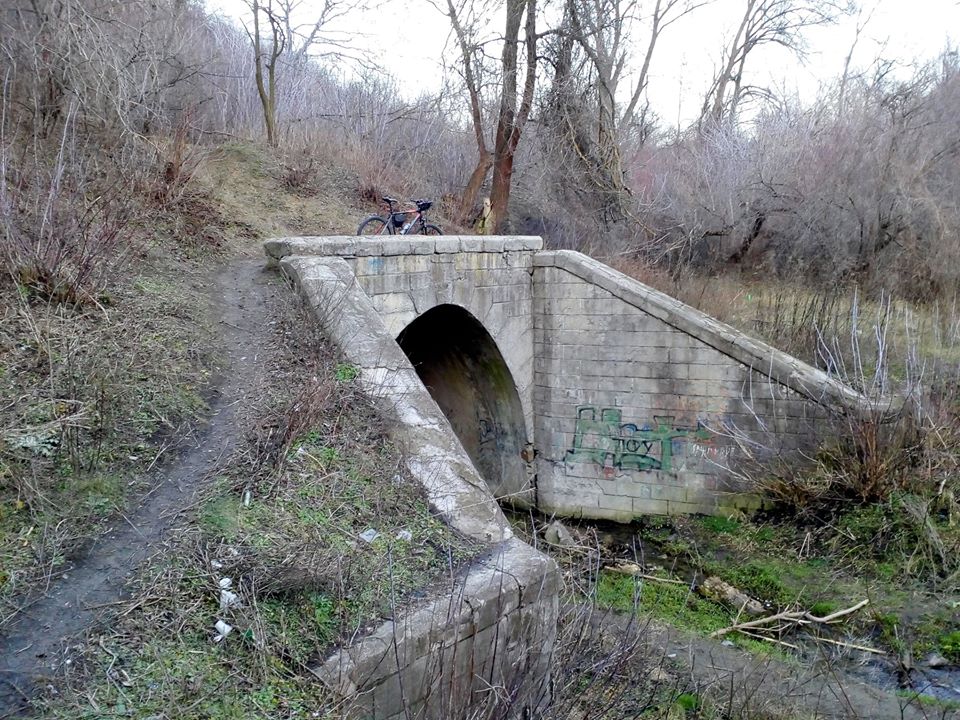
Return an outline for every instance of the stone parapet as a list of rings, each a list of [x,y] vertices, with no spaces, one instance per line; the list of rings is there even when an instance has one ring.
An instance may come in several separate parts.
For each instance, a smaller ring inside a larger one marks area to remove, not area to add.
[[[478,473],[447,420],[419,378],[349,264],[343,257],[291,256],[283,259],[280,269],[295,282],[329,338],[339,347],[346,361],[357,367],[363,389],[392,422],[391,435],[403,452],[409,472],[421,484],[433,509],[452,527],[488,548],[467,570],[412,609],[387,622],[354,645],[336,653],[313,672],[343,698],[353,700],[349,716],[382,720],[404,717],[445,718],[463,715],[465,710],[487,700],[497,702],[488,693],[510,689],[510,717],[534,716],[549,697],[549,671],[556,631],[559,579],[554,561],[515,538],[492,493]]]
[[[543,242],[541,238],[528,236],[432,236],[411,235],[407,236],[348,236],[290,237],[270,238],[263,243],[267,257],[276,261],[288,256],[320,256],[365,257],[407,255],[475,253],[535,252],[542,250]]]

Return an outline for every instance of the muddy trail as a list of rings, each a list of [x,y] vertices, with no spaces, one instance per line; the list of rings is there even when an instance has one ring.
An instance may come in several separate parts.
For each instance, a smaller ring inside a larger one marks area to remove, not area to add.
[[[149,558],[161,552],[179,514],[193,507],[202,491],[242,435],[239,419],[257,387],[264,350],[269,339],[268,311],[277,291],[259,259],[246,258],[229,263],[211,277],[211,292],[221,351],[221,372],[210,391],[208,421],[180,444],[178,458],[152,473],[149,491],[136,504],[114,518],[111,527],[96,538],[52,579],[45,593],[27,603],[0,634],[0,719],[28,710],[33,692],[71,661],[71,643],[79,634],[108,620],[113,607],[124,600],[126,580]]]

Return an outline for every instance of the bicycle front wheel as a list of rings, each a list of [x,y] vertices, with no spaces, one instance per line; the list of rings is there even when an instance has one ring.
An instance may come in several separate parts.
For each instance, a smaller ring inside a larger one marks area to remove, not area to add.
[[[425,224],[421,230],[421,234],[428,235],[442,235],[443,233],[440,227],[436,225],[430,224]]]
[[[359,226],[357,231],[357,235],[385,235],[392,234],[392,230],[391,223],[385,218],[378,216],[371,216],[363,221]]]

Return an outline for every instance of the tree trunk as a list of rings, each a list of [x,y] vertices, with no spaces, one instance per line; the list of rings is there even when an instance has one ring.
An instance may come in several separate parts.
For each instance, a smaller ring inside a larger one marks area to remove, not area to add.
[[[470,177],[461,198],[459,213],[461,222],[466,222],[473,213],[480,191],[493,163],[493,157],[485,147],[479,149],[479,156],[477,164]]]
[[[507,0],[507,18],[502,59],[503,76],[502,92],[495,141],[491,195],[491,211],[488,224],[490,235],[500,232],[507,215],[516,149],[532,104],[536,72],[536,0]],[[527,65],[522,98],[519,111],[517,107],[517,65],[519,26],[526,9],[525,41],[527,53],[526,61]]]

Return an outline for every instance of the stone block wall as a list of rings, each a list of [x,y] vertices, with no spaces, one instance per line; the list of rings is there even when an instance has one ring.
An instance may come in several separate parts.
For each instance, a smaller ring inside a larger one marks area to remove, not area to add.
[[[327,335],[359,370],[359,381],[392,423],[391,435],[402,451],[410,474],[420,482],[432,507],[451,527],[484,545],[483,555],[446,587],[433,588],[428,599],[384,624],[354,645],[334,654],[313,672],[349,703],[348,717],[370,719],[463,717],[466,709],[492,699],[494,693],[509,692],[509,717],[533,717],[549,699],[550,670],[558,609],[559,576],[553,560],[515,538],[507,520],[442,413],[361,286],[347,260],[339,257],[284,256],[281,268],[296,283]]]
[[[347,261],[364,291],[381,317],[388,332],[395,337],[417,317],[438,305],[451,304],[464,308],[478,320],[496,341],[516,385],[523,409],[528,439],[534,443],[533,390],[532,266],[534,254],[542,248],[541,238],[502,236],[494,237],[458,236],[377,238],[344,236],[340,237],[277,238],[264,243],[267,255],[275,260],[288,256],[339,256]]]
[[[739,471],[751,463],[815,448],[826,428],[827,406],[857,406],[863,399],[823,373],[635,281],[577,252],[538,253],[534,261],[534,398],[537,445],[537,503],[540,510],[566,515],[626,520],[643,514],[722,513],[753,502]]]
[[[315,671],[344,697],[356,697],[350,713],[353,717],[398,720],[412,718],[467,718],[478,702],[493,700],[492,693],[501,696],[501,710],[509,708],[508,717],[532,717],[549,702],[549,679],[558,613],[558,573],[553,569],[544,573],[544,557],[517,539],[501,544],[449,590],[449,596],[438,598],[415,612],[386,624],[354,646],[332,658]]]

